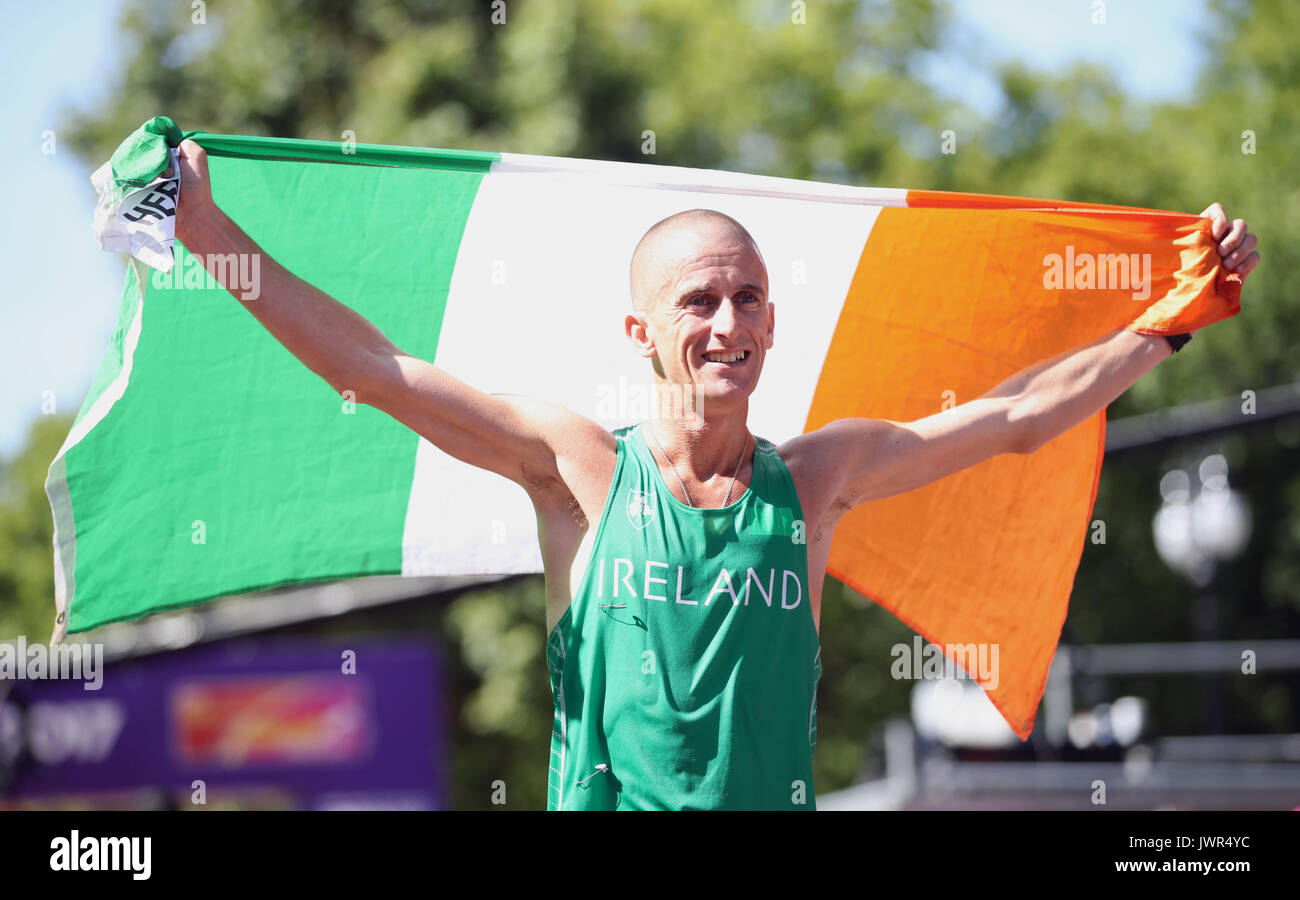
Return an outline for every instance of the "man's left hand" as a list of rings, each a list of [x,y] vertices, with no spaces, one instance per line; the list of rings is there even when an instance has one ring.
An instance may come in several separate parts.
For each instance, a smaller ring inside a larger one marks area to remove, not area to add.
[[[1237,274],[1243,282],[1260,261],[1260,255],[1256,251],[1257,237],[1248,230],[1247,223],[1242,219],[1229,220],[1221,203],[1212,203],[1200,216],[1211,219],[1213,236],[1219,241],[1217,249],[1222,261],[1224,271]]]
[[[1244,280],[1260,261],[1260,255],[1255,249],[1257,245],[1257,236],[1249,232],[1247,224],[1243,219],[1229,220],[1221,204],[1214,203],[1201,213],[1202,217],[1210,218],[1212,222],[1212,233],[1219,242],[1217,249],[1223,261],[1223,267],[1225,271],[1237,273]]]

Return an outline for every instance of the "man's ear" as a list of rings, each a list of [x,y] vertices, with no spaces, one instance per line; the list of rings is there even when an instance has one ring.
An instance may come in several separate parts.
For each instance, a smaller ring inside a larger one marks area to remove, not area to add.
[[[649,334],[647,316],[642,312],[638,311],[628,314],[625,318],[625,332],[639,354],[647,358],[653,357],[656,353],[653,341]]]
[[[775,304],[769,301],[768,306],[768,314],[769,320],[768,327],[765,339],[765,349],[772,349],[774,342],[774,330]]]

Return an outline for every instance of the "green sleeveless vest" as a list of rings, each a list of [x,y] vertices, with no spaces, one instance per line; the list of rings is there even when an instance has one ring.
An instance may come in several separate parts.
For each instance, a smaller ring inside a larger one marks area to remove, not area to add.
[[[757,437],[750,489],[723,509],[690,508],[673,496],[664,482],[639,425],[617,430],[617,468],[594,540],[590,560],[572,602],[549,636],[547,652],[555,710],[547,809],[814,809],[812,761],[816,740],[816,688],[821,676],[820,645],[811,610],[804,522],[792,480],[773,443]]]

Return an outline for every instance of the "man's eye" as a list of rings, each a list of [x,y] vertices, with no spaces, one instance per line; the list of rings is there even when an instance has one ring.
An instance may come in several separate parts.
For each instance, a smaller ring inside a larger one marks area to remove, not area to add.
[[[696,305],[707,304],[710,300],[709,296],[705,294],[700,294],[692,297],[689,302],[692,305]]]
[[[741,295],[741,299],[747,301],[757,303],[758,299],[756,295],[748,292]]]

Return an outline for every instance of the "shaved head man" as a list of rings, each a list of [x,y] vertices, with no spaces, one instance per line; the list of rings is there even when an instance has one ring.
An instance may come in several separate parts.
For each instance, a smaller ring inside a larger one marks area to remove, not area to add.
[[[748,247],[753,252],[766,280],[766,269],[756,243],[747,230],[733,218],[715,210],[691,209],[671,215],[651,226],[635,246],[630,263],[630,288],[633,307],[643,311],[656,301],[674,275],[673,268],[683,260],[696,254],[701,247],[724,246]]]
[[[700,501],[719,495],[728,500],[738,469],[726,465],[744,454],[751,440],[747,430],[748,399],[757,385],[767,351],[773,346],[774,314],[765,264],[754,239],[736,219],[714,210],[694,209],[671,215],[650,227],[634,249],[628,273],[633,312],[625,318],[625,332],[638,352],[651,360],[658,394],[678,402],[672,407],[691,414],[658,423],[675,428],[674,436],[650,432],[657,451],[668,461],[667,445],[689,443],[694,472],[684,479],[674,470],[683,494],[689,496],[691,480]]]
[[[278,265],[213,203],[203,148],[185,140],[176,237],[202,261],[232,253],[261,255],[263,300],[244,305],[295,356],[341,393],[383,410],[450,455],[519,483],[534,503],[546,580],[549,673],[554,705],[547,801],[549,809],[812,809],[821,596],[832,535],[843,514],[856,506],[923,485],[1000,453],[1028,453],[1099,410],[1172,351],[1167,339],[1121,330],[1017,373],[976,399],[914,422],[845,418],[777,444],[749,432],[748,405],[773,342],[775,319],[766,267],[753,239],[739,222],[717,211],[693,208],[651,225],[631,254],[626,338],[651,365],[655,386],[687,394],[692,403],[612,433],[589,419],[544,399],[481,392],[437,367],[401,351],[364,318]],[[1203,214],[1212,219],[1225,269],[1245,275],[1257,264],[1256,238],[1215,204]],[[226,270],[208,270],[229,289]]]
[[[714,210],[694,209],[672,215],[651,227],[635,247],[630,264],[630,291],[634,312],[626,318],[626,332],[640,353],[653,359],[656,380],[692,389],[699,401],[737,403],[749,395],[757,384],[766,351],[772,346],[773,310],[768,300],[768,277],[761,254],[747,230],[732,218]]]

